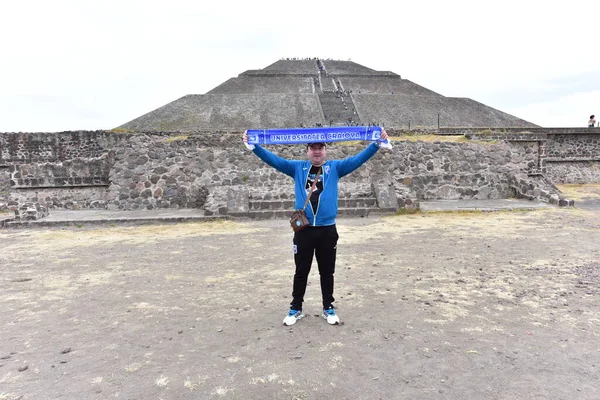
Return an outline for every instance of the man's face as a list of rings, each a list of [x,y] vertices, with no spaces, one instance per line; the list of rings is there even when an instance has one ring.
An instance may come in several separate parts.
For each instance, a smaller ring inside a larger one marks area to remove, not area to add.
[[[321,166],[325,162],[326,158],[326,147],[322,144],[310,144],[307,149],[307,155],[309,160],[313,165],[317,166]]]

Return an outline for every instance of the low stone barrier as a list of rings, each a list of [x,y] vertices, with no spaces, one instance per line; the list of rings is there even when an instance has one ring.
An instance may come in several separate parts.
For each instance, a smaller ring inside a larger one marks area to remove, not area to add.
[[[48,209],[43,205],[39,203],[27,202],[21,204],[15,208],[15,220],[20,221],[26,221],[37,220],[45,217],[49,215]]]
[[[198,208],[210,215],[223,215],[229,212],[245,212],[244,202],[278,199],[293,199],[293,186],[291,178],[266,165],[242,145],[240,133],[128,133],[106,132],[82,133],[70,132],[44,135],[36,134],[0,134],[0,204],[21,205],[27,203],[38,203],[49,209],[78,209],[101,208],[120,210],[168,208]],[[379,208],[418,207],[418,201],[433,199],[489,199],[513,197],[529,198],[559,204],[561,199],[560,193],[544,175],[545,140],[542,132],[514,135],[511,140],[501,140],[502,134],[480,134],[471,140],[452,142],[434,142],[395,140],[393,151],[380,150],[369,162],[340,181],[339,190],[340,198],[367,197],[376,198]],[[328,159],[341,159],[352,156],[366,147],[366,143],[342,142],[327,146]],[[305,147],[280,145],[268,148],[281,157],[300,160],[306,158]],[[581,179],[595,176],[596,170],[590,168],[591,172]]]

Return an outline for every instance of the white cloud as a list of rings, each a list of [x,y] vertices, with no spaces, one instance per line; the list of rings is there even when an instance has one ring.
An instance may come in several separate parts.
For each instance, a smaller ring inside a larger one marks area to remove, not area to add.
[[[600,104],[600,90],[596,90],[591,92],[580,92],[567,95],[548,101],[537,102],[513,109],[507,110],[511,114],[520,116],[525,119],[546,127],[587,127],[587,123],[591,114],[598,115],[598,110],[593,107]]]

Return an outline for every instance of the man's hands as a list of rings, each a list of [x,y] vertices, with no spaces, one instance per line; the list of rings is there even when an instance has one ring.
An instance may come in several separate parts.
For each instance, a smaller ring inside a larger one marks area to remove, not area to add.
[[[381,139],[385,141],[386,140],[388,139],[388,135],[386,131],[382,127]]]
[[[382,148],[392,149],[392,146],[391,141],[387,140],[389,141],[386,143],[384,143],[389,137],[386,131],[382,128],[381,136],[379,137],[383,140],[377,142],[377,143],[381,149]]]
[[[248,144],[248,137],[247,130],[245,130],[242,137],[243,139],[244,144],[248,150],[254,150],[255,146],[256,145],[250,144]]]

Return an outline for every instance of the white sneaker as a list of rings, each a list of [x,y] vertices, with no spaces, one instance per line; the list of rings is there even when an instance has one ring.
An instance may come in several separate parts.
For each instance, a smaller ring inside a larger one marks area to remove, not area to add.
[[[326,309],[323,310],[322,316],[328,323],[332,325],[336,325],[340,323],[340,320],[335,311],[332,305],[330,308]]]
[[[284,325],[289,326],[293,325],[294,324],[299,320],[304,317],[301,310],[289,310],[288,315],[284,318],[283,323]]]

